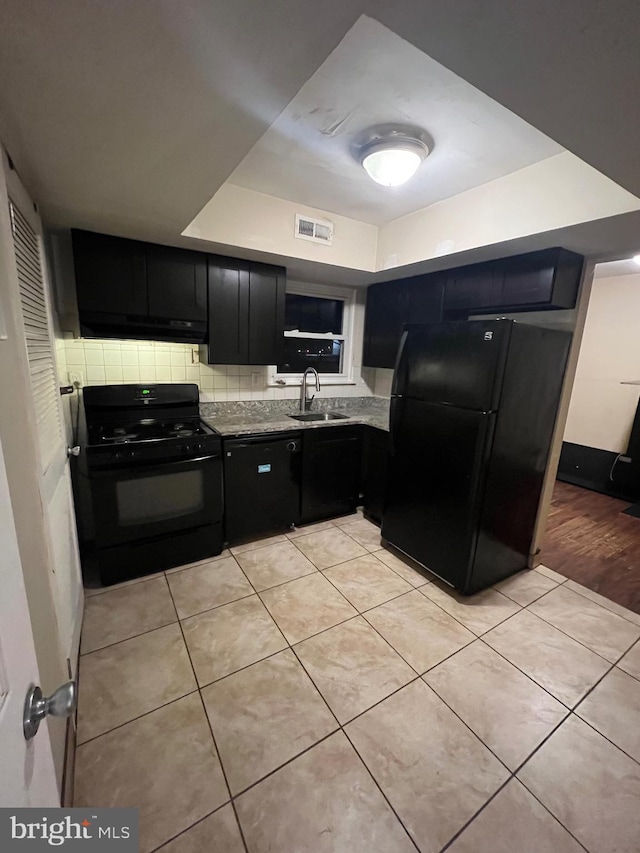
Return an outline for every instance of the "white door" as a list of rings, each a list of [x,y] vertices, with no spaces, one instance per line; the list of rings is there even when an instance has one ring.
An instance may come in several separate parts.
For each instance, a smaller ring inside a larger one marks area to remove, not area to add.
[[[0,445],[0,714],[0,807],[54,807],[60,805],[59,796],[47,722],[42,723],[35,737],[27,743],[23,734],[22,721],[24,703],[30,684],[40,684],[27,603],[2,450]]]
[[[41,471],[40,487],[53,581],[61,649],[74,666],[78,645],[83,602],[81,575],[67,445],[59,394],[54,341],[51,298],[43,247],[40,219],[16,174],[5,170],[7,184],[16,267],[39,448]]]
[[[2,146],[0,173],[0,304],[5,314],[6,333],[2,342],[3,360],[0,364],[0,387],[3,401],[11,400],[17,422],[6,404],[0,411],[0,434],[5,450],[5,462],[19,549],[23,562],[24,580],[32,623],[33,638],[44,691],[50,693],[75,673],[82,613],[83,597],[70,476],[56,362],[52,306],[50,300],[40,218]],[[49,735],[59,786],[63,778],[65,753],[71,751],[73,738],[65,720],[54,720],[49,726]]]

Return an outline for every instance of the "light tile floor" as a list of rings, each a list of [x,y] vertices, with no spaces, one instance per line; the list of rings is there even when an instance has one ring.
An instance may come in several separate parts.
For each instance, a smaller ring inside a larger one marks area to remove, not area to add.
[[[525,571],[471,598],[461,597],[381,543],[379,530],[358,514],[236,546],[216,558],[87,594],[80,667],[75,805],[139,807],[142,853],[271,853],[439,853],[633,853],[640,851],[640,618],[548,569]]]

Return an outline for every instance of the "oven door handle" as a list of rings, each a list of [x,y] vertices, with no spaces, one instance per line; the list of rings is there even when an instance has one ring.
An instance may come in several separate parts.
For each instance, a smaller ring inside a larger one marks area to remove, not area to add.
[[[98,477],[103,478],[116,478],[123,475],[136,474],[164,473],[168,470],[180,467],[190,467],[190,466],[221,459],[221,453],[215,453],[193,458],[180,459],[169,462],[162,463],[154,462],[150,464],[142,463],[124,466],[117,466],[101,469],[93,469],[88,472],[90,478],[94,478]]]

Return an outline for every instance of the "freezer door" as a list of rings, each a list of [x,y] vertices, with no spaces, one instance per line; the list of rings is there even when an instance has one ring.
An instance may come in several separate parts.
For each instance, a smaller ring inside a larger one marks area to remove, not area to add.
[[[494,411],[498,408],[505,363],[513,321],[509,320],[476,321],[439,323],[407,326],[401,347],[394,377],[393,394],[420,400],[480,411]]]
[[[467,586],[476,544],[479,514],[496,415],[402,398],[394,400],[392,412],[390,472],[385,499],[382,529],[382,537],[464,593]]]

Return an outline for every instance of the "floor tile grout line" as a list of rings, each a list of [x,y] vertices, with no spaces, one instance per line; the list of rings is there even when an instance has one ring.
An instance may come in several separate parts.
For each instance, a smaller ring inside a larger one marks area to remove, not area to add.
[[[196,688],[157,706],[149,710],[135,716],[101,733],[76,744],[76,749],[79,749],[92,742],[100,738],[120,729],[129,724],[148,716],[158,710],[162,709],[198,692],[197,685]]]
[[[380,631],[373,623],[368,620],[366,614],[388,603],[389,602],[384,602],[384,603],[361,613],[360,615],[365,618],[367,622],[391,647],[415,672],[417,672],[419,677],[421,677],[435,667],[452,657],[464,648],[467,647],[480,638],[473,634],[473,632],[469,631],[472,635],[473,638],[448,655],[437,663],[432,665],[422,672],[419,672],[404,656]],[[391,600],[392,601],[397,601],[398,599],[408,595],[414,591],[418,591],[418,587],[408,592],[402,594]]]
[[[612,663],[601,654],[592,649],[584,643],[572,636],[562,629],[530,610],[528,607],[522,607],[520,612],[526,611],[531,615],[536,617],[568,638],[607,663]],[[492,628],[488,631],[484,632],[483,637],[495,629]],[[509,619],[516,617],[518,613],[510,615]],[[504,620],[501,624],[509,620]]]
[[[128,588],[136,586],[141,583],[145,583],[165,576],[165,570],[161,570],[147,576],[143,575],[120,583],[106,586],[102,586],[98,588],[92,587],[87,587],[83,586],[84,599],[90,598],[108,593],[121,591]]]
[[[525,784],[517,775],[523,768],[544,745],[570,718],[572,714],[571,709],[567,708],[567,713],[547,734],[525,759],[513,771],[508,768],[510,774],[508,778],[494,793],[487,801],[450,840],[440,853],[443,853],[475,820],[479,815],[500,792],[504,788],[514,779],[524,786],[527,790],[553,818],[558,823],[574,838],[573,834],[553,813]],[[476,737],[486,746],[486,745],[476,733]],[[437,693],[434,688],[432,688],[440,698],[444,701]],[[584,847],[581,843],[580,846]]]
[[[489,650],[494,652],[500,657],[528,679],[534,684],[541,689],[558,702],[569,712],[571,712],[573,706],[571,706],[554,694],[546,687],[538,682],[535,678],[520,667],[508,658],[500,651],[492,646],[485,640],[484,637],[478,637],[477,639],[484,643]],[[578,702],[582,700],[579,698]]]
[[[183,622],[189,619],[194,618],[226,606],[226,605],[233,604],[239,601],[245,600],[257,594],[255,591],[251,591],[251,592],[213,606],[200,611],[183,616],[178,617],[178,622]]]
[[[109,644],[105,646],[80,655],[80,659],[88,658],[92,655],[114,647],[130,641],[167,628],[179,624],[180,620],[177,617],[176,620],[150,629],[142,632],[131,637],[127,637]]]
[[[201,690],[198,690],[199,698],[211,736],[218,759],[230,801],[245,850],[245,853],[249,853],[248,846],[245,838],[243,829],[238,815],[226,772],[221,754],[216,740],[211,721],[209,717]]]
[[[589,596],[578,590],[568,587],[569,590],[579,595],[615,615],[619,616],[639,628],[640,624],[618,612],[609,608],[597,601],[595,601]],[[640,614],[608,598],[602,594],[588,588],[576,581],[572,582],[578,585],[583,586],[583,588],[596,595],[599,595],[606,600],[623,610],[629,611],[631,613],[636,617],[640,619]],[[572,578],[567,578],[567,581],[572,581]]]
[[[173,621],[164,623],[134,634],[112,642],[105,645],[94,648],[84,652],[80,650],[79,658],[83,658],[92,654],[114,646],[119,644],[145,635],[146,634],[178,623],[179,618],[176,614],[176,617]],[[84,624],[81,630],[81,637],[84,630]]]
[[[437,602],[423,592],[424,586],[428,586],[428,584],[417,588],[428,600],[460,625],[473,634],[478,639],[495,628],[512,618],[516,616],[524,609],[521,605],[517,605],[520,610],[510,614],[490,628],[479,634],[448,611]],[[517,604],[517,603],[508,598],[508,600],[513,604]]]
[[[218,747],[203,697],[185,634],[181,623],[179,623],[184,643],[198,689],[198,696],[210,734],[223,777],[227,793],[232,804],[232,806],[243,844],[245,849],[245,853],[249,853],[248,849],[232,797],[231,791],[223,763],[221,754]]]
[[[555,820],[587,853],[591,853],[588,849],[575,835],[554,813],[540,798],[539,796],[528,787],[524,780],[519,777],[514,775],[514,777],[525,789]],[[518,772],[524,767],[524,763],[518,770]],[[527,759],[528,762],[531,759]]]
[[[227,800],[210,812],[202,817],[197,819],[194,823],[179,832],[175,835],[165,841],[163,841],[161,845],[153,849],[150,853],[159,853],[167,846],[182,836],[190,830],[197,826],[224,808],[228,805],[232,805],[231,800]]]
[[[609,663],[612,662],[602,654],[589,647],[585,643],[569,634],[563,629],[551,622],[548,619],[532,610],[528,609],[531,607],[528,604],[524,609],[528,611],[531,615],[536,616],[547,624],[552,626],[575,642],[587,649]],[[634,626],[638,631],[638,637],[627,647],[623,653],[623,655],[630,650],[640,638],[640,626]],[[609,613],[611,615],[616,615],[607,610],[606,608],[602,608],[605,613]],[[536,604],[539,600],[531,603]],[[633,625],[630,621],[628,624]],[[553,590],[548,591],[553,593]],[[545,593],[546,596],[549,593]],[[591,603],[597,604],[593,602]],[[540,597],[543,598],[544,596]]]
[[[164,574],[167,579],[172,576],[181,574],[182,572],[197,568],[201,568],[208,564],[213,564],[229,558],[233,556],[228,548],[223,548],[220,554],[204,559],[200,561],[179,566],[172,567],[164,570]],[[228,551],[228,553],[224,555],[224,551]]]
[[[378,781],[349,736],[348,732],[343,728],[342,730],[350,745],[367,772],[386,803],[404,831],[416,850],[420,853],[420,849],[394,807],[382,788]]]
[[[198,685],[198,689],[202,691],[222,681],[248,669],[256,664],[261,663],[270,659],[287,650],[292,650],[292,647],[287,643],[286,648],[279,649],[248,664],[242,666],[211,681],[208,681],[206,684]]]

